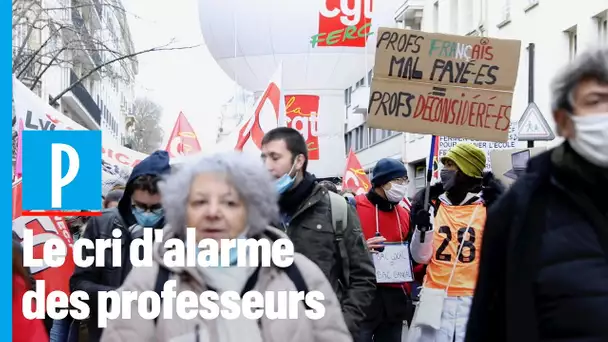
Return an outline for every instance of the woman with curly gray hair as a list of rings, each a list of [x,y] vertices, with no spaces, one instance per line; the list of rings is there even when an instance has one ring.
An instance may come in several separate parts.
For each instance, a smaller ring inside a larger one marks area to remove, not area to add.
[[[301,303],[290,303],[287,308],[267,307],[263,311],[292,310],[292,305],[297,305],[298,319],[271,319],[264,315],[256,320],[246,318],[226,319],[221,315],[211,320],[202,318],[200,314],[192,315],[191,319],[182,319],[175,313],[184,311],[175,304],[161,304],[169,307],[173,314],[169,320],[164,313],[156,321],[139,317],[137,300],[131,303],[132,318],[111,320],[102,336],[102,341],[122,342],[149,341],[278,342],[341,342],[352,341],[344,320],[339,302],[323,273],[315,264],[300,254],[294,255],[294,264],[284,269],[274,265],[268,267],[236,266],[237,253],[230,251],[231,267],[177,267],[167,265],[162,258],[166,250],[161,246],[156,247],[154,257],[154,266],[150,268],[133,268],[120,291],[150,291],[159,288],[159,279],[177,280],[175,290],[178,298],[181,292],[192,291],[198,295],[202,292],[211,290],[221,294],[228,291],[241,292],[241,297],[251,290],[276,298],[276,291],[300,291],[302,286],[311,291],[320,291],[325,297],[320,301],[325,308],[325,315],[319,320],[307,319],[305,305]],[[275,240],[287,237],[283,232],[268,226],[278,216],[277,197],[273,181],[260,160],[237,152],[233,152],[189,160],[159,185],[168,225],[165,229],[165,241],[170,238],[186,239],[186,227],[195,227],[196,244],[203,239],[230,239],[249,238]],[[226,306],[216,300],[220,310],[235,310]]]

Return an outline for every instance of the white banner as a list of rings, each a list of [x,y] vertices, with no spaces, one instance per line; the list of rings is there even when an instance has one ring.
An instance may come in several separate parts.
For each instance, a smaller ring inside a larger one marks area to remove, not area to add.
[[[512,122],[508,134],[509,140],[505,143],[472,140],[463,138],[456,138],[441,136],[440,138],[438,155],[439,159],[446,155],[448,150],[461,142],[466,142],[474,144],[486,153],[486,171],[491,171],[491,152],[497,150],[515,149],[518,140],[517,129],[518,127],[517,122]]]
[[[66,116],[62,114],[51,106],[45,101],[39,97],[13,76],[13,96],[15,111],[17,122],[23,119],[24,130],[86,130],[86,129]],[[130,174],[133,167],[148,155],[127,148],[116,143],[117,142],[104,140],[102,143],[102,161],[103,181],[119,178],[126,180]]]

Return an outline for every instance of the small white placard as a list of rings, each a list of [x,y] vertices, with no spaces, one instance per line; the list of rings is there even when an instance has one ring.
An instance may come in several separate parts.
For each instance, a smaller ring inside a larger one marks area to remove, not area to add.
[[[412,282],[413,280],[412,267],[409,250],[409,245],[400,243],[398,244],[385,244],[384,252],[372,254],[376,271],[376,279],[377,283],[395,283]]]

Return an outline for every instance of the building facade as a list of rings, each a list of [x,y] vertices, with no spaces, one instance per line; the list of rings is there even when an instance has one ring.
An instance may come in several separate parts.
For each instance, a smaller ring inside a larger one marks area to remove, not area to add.
[[[608,0],[586,0],[575,5],[572,1],[562,0],[426,0],[424,4],[422,27],[422,31],[464,35],[471,35],[520,40],[522,43],[518,75],[513,98],[512,121],[517,122],[529,104],[529,92],[550,126],[555,132],[555,125],[550,108],[550,83],[556,73],[581,51],[593,47],[608,44]],[[415,135],[405,142],[403,158],[415,175],[423,181],[430,143],[430,136]],[[559,138],[546,142],[536,142],[535,146],[553,146],[561,142]],[[534,61],[531,67],[528,50],[530,43],[534,45]],[[529,70],[533,72],[533,85],[529,81]],[[519,142],[522,148],[526,146],[524,142]]]
[[[13,14],[13,52],[14,72],[23,83],[32,86],[35,92],[64,114],[88,129],[102,129],[105,139],[111,138],[118,143],[122,142],[125,131],[124,123],[134,100],[134,84],[138,69],[136,56],[126,58],[113,62],[117,58],[131,55],[135,53],[124,8],[120,0],[44,0],[40,2],[32,0],[15,0]],[[37,21],[46,23],[46,25],[36,25]]]
[[[395,27],[418,29],[428,32],[491,37],[522,40],[521,54],[517,80],[513,97],[512,121],[517,122],[529,104],[529,92],[551,128],[556,129],[550,109],[550,83],[555,74],[579,52],[591,47],[608,44],[608,0],[586,0],[575,5],[569,0],[405,0],[395,14]],[[431,141],[428,135],[394,132],[366,128],[365,121],[371,76],[369,75],[345,91],[346,119],[345,140],[347,149],[352,148],[356,153],[363,167],[369,171],[378,159],[388,157],[400,158],[407,166],[410,179],[409,196],[413,196],[417,190],[424,188],[426,167]],[[530,69],[528,47],[534,43],[534,63]],[[536,146],[551,146],[560,143],[560,138],[547,142],[536,142]],[[533,72],[533,84],[529,85],[529,69]]]

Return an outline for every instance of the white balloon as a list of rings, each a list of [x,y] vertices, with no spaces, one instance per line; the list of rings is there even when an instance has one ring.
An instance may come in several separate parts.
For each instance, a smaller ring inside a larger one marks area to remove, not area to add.
[[[279,63],[283,64],[283,87],[289,91],[324,89],[341,90],[348,88],[366,75],[373,66],[377,27],[395,27],[394,14],[403,0],[220,0],[198,0],[201,27],[206,46],[223,70],[240,85],[251,91],[263,91]],[[371,18],[371,34],[367,39],[366,47],[318,46],[312,48],[311,37],[320,33],[320,19],[323,15],[325,21],[337,21],[332,27],[344,28],[355,25],[361,26],[366,18]]]

